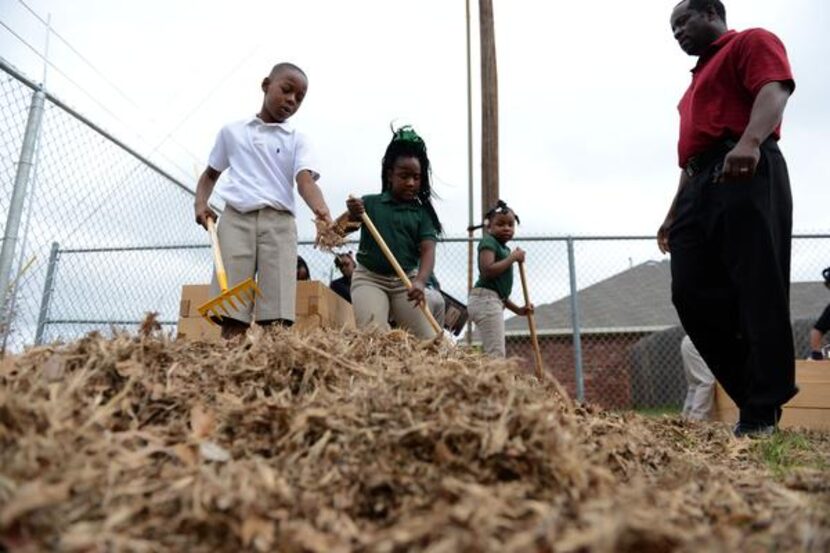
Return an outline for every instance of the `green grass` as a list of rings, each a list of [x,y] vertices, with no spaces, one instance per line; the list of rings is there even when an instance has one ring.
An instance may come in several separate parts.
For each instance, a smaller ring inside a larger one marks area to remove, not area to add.
[[[830,462],[812,447],[807,437],[799,433],[790,431],[779,431],[768,438],[759,440],[753,445],[753,453],[778,477],[784,477],[793,470],[799,468],[808,468],[826,470],[830,468]]]
[[[645,416],[658,417],[666,415],[679,415],[682,410],[681,406],[675,405],[663,405],[665,406],[642,407],[633,409],[637,413]]]

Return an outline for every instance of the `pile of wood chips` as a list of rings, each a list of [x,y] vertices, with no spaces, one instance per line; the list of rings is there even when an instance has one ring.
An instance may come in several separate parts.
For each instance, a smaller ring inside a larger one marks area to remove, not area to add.
[[[340,552],[359,551],[499,552],[828,550],[830,546],[830,472],[800,473],[786,481],[777,481],[750,459],[751,441],[732,439],[726,426],[608,413],[582,406],[570,411],[549,383],[540,384],[509,361],[493,361],[444,343],[421,343],[399,331],[386,334],[311,332],[304,334],[278,329],[250,332],[244,342],[230,345],[172,341],[156,332],[105,339],[94,334],[73,344],[32,349],[0,372],[0,543],[10,551],[240,551]]]

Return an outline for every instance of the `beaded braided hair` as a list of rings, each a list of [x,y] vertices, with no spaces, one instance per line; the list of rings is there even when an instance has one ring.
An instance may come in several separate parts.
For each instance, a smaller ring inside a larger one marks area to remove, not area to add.
[[[470,232],[483,228],[496,214],[503,214],[512,213],[518,225],[520,221],[519,217],[514,210],[507,205],[503,200],[499,199],[495,205],[485,213],[482,224],[471,226],[466,229]]]

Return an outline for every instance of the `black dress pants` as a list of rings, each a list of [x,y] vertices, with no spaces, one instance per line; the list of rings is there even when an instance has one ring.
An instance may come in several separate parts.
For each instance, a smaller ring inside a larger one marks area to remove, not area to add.
[[[671,252],[672,299],[684,328],[721,385],[741,410],[742,420],[746,413],[766,412],[785,403],[796,394],[793,339],[790,320],[789,299],[792,222],[792,200],[786,163],[775,141],[771,139],[762,144],[759,164],[752,181],[716,183],[728,146],[705,154],[689,181],[680,191],[669,236]]]

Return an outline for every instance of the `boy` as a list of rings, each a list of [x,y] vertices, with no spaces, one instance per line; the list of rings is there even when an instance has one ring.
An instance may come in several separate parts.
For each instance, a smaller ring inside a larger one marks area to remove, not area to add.
[[[353,272],[356,267],[356,263],[352,256],[351,252],[337,254],[334,261],[336,267],[337,267],[343,276],[330,282],[330,288],[351,304],[351,281]]]
[[[315,168],[306,139],[285,122],[299,109],[307,91],[308,79],[300,68],[290,63],[278,63],[261,83],[264,96],[260,111],[253,117],[226,125],[219,133],[205,169],[198,182],[195,201],[196,222],[206,228],[208,218],[216,219],[216,215],[209,207],[208,200],[221,173],[228,169],[227,177],[216,190],[227,204],[217,227],[217,231],[230,286],[256,275],[261,294],[257,295],[253,313],[249,304],[221,319],[222,337],[229,338],[243,334],[254,319],[260,325],[293,323],[295,312],[297,240],[293,183],[296,179],[298,193],[319,220],[331,225],[330,213],[317,182],[319,175]],[[215,273],[211,285],[211,296],[220,293]]]

